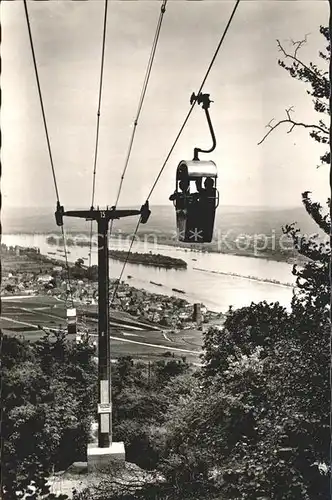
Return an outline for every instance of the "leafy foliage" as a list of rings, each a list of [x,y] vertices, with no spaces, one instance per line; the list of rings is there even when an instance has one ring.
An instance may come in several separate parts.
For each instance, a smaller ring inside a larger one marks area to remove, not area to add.
[[[301,234],[300,229],[293,224],[285,226],[284,233],[290,236],[299,253],[308,258],[308,261],[303,267],[293,266],[293,273],[296,277],[296,283],[302,298],[307,304],[328,310],[330,299],[330,282],[329,271],[331,250],[329,237],[331,226],[330,218],[329,214],[324,213],[321,205],[316,202],[312,202],[309,196],[309,192],[304,192],[302,196],[303,203],[307,212],[315,221],[319,227],[326,235],[325,239],[319,238],[319,234],[308,237]],[[330,200],[328,200],[328,207],[330,207]]]
[[[236,355],[239,351],[244,354],[251,354],[254,348],[258,346],[262,347],[267,352],[271,352],[276,342],[285,335],[285,326],[288,321],[289,316],[284,307],[277,303],[273,304],[269,304],[265,301],[257,304],[252,303],[250,306],[241,308],[234,311],[230,308],[222,329],[216,328],[210,329],[204,338],[203,348],[204,352],[203,362],[204,361],[203,373],[205,378],[218,374],[227,367],[227,357],[230,355]]]
[[[3,412],[2,432],[3,442],[3,459],[2,481],[4,489],[4,499],[14,499],[17,491],[26,492],[32,480],[39,493],[47,493],[46,478],[52,469],[63,470],[74,461],[84,457],[92,412],[95,407],[94,399],[96,379],[95,367],[91,359],[92,351],[87,344],[76,345],[59,336],[54,340],[47,335],[35,344],[9,337],[3,337],[2,350],[2,363],[3,373],[2,386]]]
[[[129,462],[133,462],[146,469],[153,469],[157,464],[160,458],[163,436],[161,428],[165,421],[165,415],[171,399],[175,397],[177,389],[171,390],[179,377],[188,373],[189,365],[183,360],[173,360],[166,361],[162,360],[148,365],[143,363],[134,363],[131,357],[125,357],[119,359],[117,364],[113,368],[112,378],[113,382],[112,398],[114,411],[113,416],[113,431],[115,440],[124,441],[126,448],[126,457]]]

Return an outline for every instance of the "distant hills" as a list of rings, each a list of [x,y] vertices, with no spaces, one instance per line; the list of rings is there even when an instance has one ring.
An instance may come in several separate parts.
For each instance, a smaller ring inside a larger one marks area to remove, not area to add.
[[[216,251],[241,255],[251,255],[268,258],[275,260],[292,261],[297,260],[297,252],[289,249],[281,248],[279,243],[283,225],[295,222],[302,232],[308,235],[318,233],[318,228],[305,211],[303,207],[273,209],[265,207],[220,206],[217,211],[215,226],[215,241],[210,244],[205,244],[203,248],[208,251]],[[26,208],[22,209],[6,207],[1,216],[2,228],[2,234],[46,234],[59,233],[60,228],[55,224],[54,209]],[[149,241],[153,242],[153,237],[157,235],[159,243],[175,244],[175,208],[170,204],[170,206],[152,206],[150,219],[146,225],[141,225],[138,234],[142,236],[149,236]],[[83,220],[67,217],[65,221],[66,234],[84,233],[88,234],[90,230],[90,224]],[[134,217],[128,217],[114,223],[114,234],[121,233],[125,235],[133,233],[138,219]],[[241,235],[250,242],[249,246],[234,244]],[[257,251],[257,247],[261,246],[264,239],[269,243]],[[224,238],[227,234],[227,242]],[[196,245],[201,249],[202,245]],[[97,229],[94,223],[95,232]]]
[[[265,207],[220,206],[217,210],[216,223],[216,229],[224,233],[231,230],[235,233],[256,234],[270,235],[274,230],[278,235],[281,231],[281,227],[288,223],[296,222],[302,231],[308,233],[317,232],[317,227],[302,207],[273,209]],[[55,225],[54,208],[37,208],[33,207],[21,208],[6,207],[2,209],[1,220],[3,234],[13,234],[24,233],[29,234],[36,233],[40,234],[58,232],[59,228]],[[140,227],[145,232],[159,232],[170,236],[175,229],[175,211],[172,205],[168,206],[151,206],[152,213],[147,225]],[[85,220],[65,218],[65,226],[67,231],[76,232],[89,232],[90,226]],[[135,228],[137,219],[131,216],[114,222],[114,230],[120,230],[126,233],[131,231]]]

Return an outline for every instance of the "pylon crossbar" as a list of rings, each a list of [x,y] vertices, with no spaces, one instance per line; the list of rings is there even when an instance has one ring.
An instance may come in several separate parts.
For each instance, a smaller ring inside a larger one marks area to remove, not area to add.
[[[117,209],[111,210],[79,210],[69,211],[63,212],[62,216],[67,216],[72,217],[81,218],[89,220],[95,220],[97,221],[103,219],[112,220],[130,216],[139,215],[141,214],[141,210],[127,210],[123,209],[115,210]]]

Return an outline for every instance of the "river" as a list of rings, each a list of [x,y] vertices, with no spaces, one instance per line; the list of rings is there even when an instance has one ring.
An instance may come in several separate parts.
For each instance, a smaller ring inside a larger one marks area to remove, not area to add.
[[[235,308],[264,300],[271,302],[279,301],[280,304],[288,308],[292,297],[293,287],[258,280],[276,280],[282,283],[294,283],[294,278],[291,272],[292,266],[286,263],[278,262],[265,259],[195,251],[148,242],[135,242],[131,251],[158,253],[185,260],[188,266],[186,270],[165,269],[127,263],[122,279],[132,286],[145,289],[150,292],[177,296],[185,299],[192,303],[197,302],[203,302],[210,310],[226,312],[230,304]],[[47,255],[49,251],[57,254],[48,256],[61,260],[65,258],[57,252],[62,248],[47,244],[45,235],[33,234],[2,235],[2,243],[11,246],[39,247],[42,254]],[[74,262],[80,257],[88,258],[89,247],[70,246],[69,261]],[[110,259],[110,278],[118,278],[124,263]],[[111,249],[129,250],[129,243],[125,239],[119,240],[111,239],[110,244]],[[97,248],[92,250],[92,264],[97,264]],[[172,288],[183,290],[185,294],[174,292]],[[153,285],[150,281],[162,284],[162,286]],[[242,276],[230,276],[235,273]]]

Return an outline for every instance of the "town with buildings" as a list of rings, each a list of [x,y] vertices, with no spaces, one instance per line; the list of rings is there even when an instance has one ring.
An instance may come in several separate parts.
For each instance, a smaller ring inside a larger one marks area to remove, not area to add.
[[[73,301],[78,310],[82,309],[97,312],[98,295],[97,266],[91,266],[93,272],[89,273],[89,268],[83,266],[83,259],[78,259],[76,263],[70,266],[70,281],[68,277],[64,262],[42,255],[38,249],[18,247],[7,247],[2,243],[3,267],[1,293],[2,297],[11,297],[29,295],[44,295],[65,302],[69,299]],[[194,306],[183,298],[149,292],[143,289],[138,289],[123,281],[110,280],[110,301],[111,309],[128,314],[138,320],[147,322],[151,324],[178,330],[198,327],[202,328],[201,324],[197,325]],[[199,304],[200,316],[199,323],[204,324],[222,317],[222,314],[209,311],[203,304]]]

